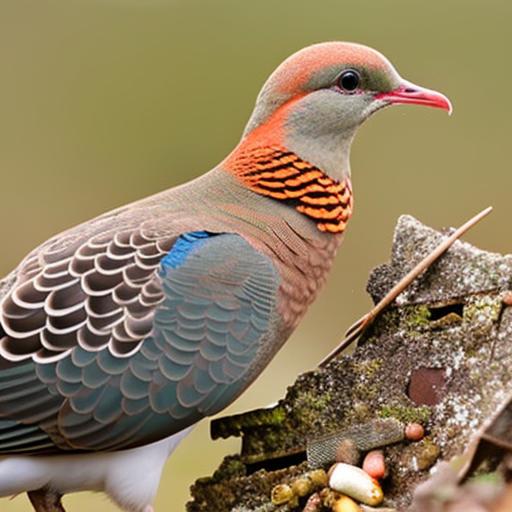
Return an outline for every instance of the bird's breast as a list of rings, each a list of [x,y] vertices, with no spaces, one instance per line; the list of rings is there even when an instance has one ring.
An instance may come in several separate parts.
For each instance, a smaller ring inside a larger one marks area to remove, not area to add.
[[[311,304],[316,298],[319,292],[325,283],[341,241],[343,237],[323,237],[323,240],[303,240],[307,250],[302,254],[292,251],[287,261],[280,262],[281,283],[280,290],[280,300],[278,304],[279,313],[282,319],[284,327],[291,333],[300,321]]]

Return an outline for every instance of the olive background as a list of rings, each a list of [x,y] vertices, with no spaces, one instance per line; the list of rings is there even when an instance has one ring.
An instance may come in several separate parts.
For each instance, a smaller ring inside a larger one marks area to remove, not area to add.
[[[389,257],[394,224],[400,214],[408,213],[435,227],[460,224],[483,207],[494,205],[495,212],[465,238],[491,251],[512,252],[510,232],[512,174],[510,170],[510,99],[512,76],[510,61],[512,4],[509,0],[433,0],[428,2],[397,0],[316,0],[247,1],[231,0],[0,0],[0,271],[7,274],[29,250],[53,234],[116,207],[187,180],[211,168],[233,148],[252,109],[257,92],[269,73],[289,54],[306,45],[324,40],[351,40],[371,45],[386,54],[406,79],[446,93],[454,103],[454,115],[450,118],[443,111],[403,105],[377,114],[361,129],[351,153],[356,210],[327,286],[291,339],[253,386],[224,413],[240,412],[277,401],[299,373],[311,368],[341,339],[344,329],[371,305],[364,288],[369,270]],[[181,445],[166,467],[156,501],[157,511],[183,511],[190,484],[198,477],[212,473],[224,454],[238,450],[240,440],[210,441],[206,419]],[[117,510],[103,495],[83,493],[65,497],[64,504],[73,512]],[[12,501],[0,500],[0,510],[7,512],[30,510],[25,495]]]

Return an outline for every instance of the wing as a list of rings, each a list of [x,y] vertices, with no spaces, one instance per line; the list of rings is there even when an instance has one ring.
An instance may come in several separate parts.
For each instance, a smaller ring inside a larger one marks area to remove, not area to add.
[[[110,270],[109,276],[118,276],[104,256],[111,258],[112,250],[95,253],[92,265],[76,280],[76,255],[67,262],[68,287],[54,288],[44,297],[36,282],[45,272],[34,273],[23,286],[33,294],[28,296],[14,290],[5,301],[2,321],[6,335],[1,343],[4,356],[0,369],[0,443],[0,452],[45,452],[59,450],[114,450],[145,444],[175,433],[205,416],[216,413],[236,398],[248,384],[266,341],[270,337],[276,317],[275,308],[279,278],[271,260],[238,235],[194,232],[172,240],[146,240],[148,262],[140,265],[141,246],[132,255],[137,269],[128,273],[131,264],[123,265],[122,280],[112,279],[107,287],[103,279],[90,277],[93,273]],[[83,312],[73,317],[73,322],[55,324],[54,319],[75,315],[76,311]],[[64,276],[63,265],[51,267],[58,278]],[[114,236],[110,241],[103,239],[103,249],[121,241]],[[65,289],[73,290],[70,294],[59,294],[59,301],[51,294]],[[49,344],[45,332],[54,336]]]
[[[20,278],[1,304],[1,325],[5,335],[0,337],[0,356],[10,361],[32,360],[41,364],[64,359],[77,345],[89,351],[99,351],[106,347],[115,355],[124,356],[134,353],[151,330],[155,306],[164,300],[157,272],[161,260],[169,251],[177,237],[163,237],[138,230],[115,231],[107,230],[87,238],[47,248],[40,254],[27,260],[22,268]]]

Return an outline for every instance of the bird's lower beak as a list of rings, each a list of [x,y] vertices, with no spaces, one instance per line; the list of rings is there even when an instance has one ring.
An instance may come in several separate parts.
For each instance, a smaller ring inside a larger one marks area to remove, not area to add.
[[[377,99],[386,101],[392,104],[415,104],[433,107],[442,109],[446,111],[450,114],[452,113],[452,106],[450,100],[444,95],[438,92],[421,87],[403,80],[399,87],[389,92],[378,93],[375,97]]]

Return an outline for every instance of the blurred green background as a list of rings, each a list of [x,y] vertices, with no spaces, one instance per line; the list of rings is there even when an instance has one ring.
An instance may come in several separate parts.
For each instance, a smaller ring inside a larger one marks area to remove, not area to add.
[[[340,339],[345,328],[371,305],[364,289],[369,269],[388,258],[394,224],[401,213],[409,213],[434,226],[457,225],[490,203],[496,211],[465,238],[486,249],[503,252],[512,251],[508,220],[511,214],[510,121],[512,10],[511,0],[453,0],[422,2],[379,0],[258,1],[224,0],[0,0],[0,239],[2,243],[0,270],[5,274],[31,249],[49,236],[107,210],[187,180],[214,166],[237,142],[262,82],[280,61],[302,46],[325,40],[353,40],[376,47],[390,58],[405,78],[446,93],[454,103],[454,116],[419,107],[398,107],[377,115],[361,131],[353,148],[352,165],[357,208],[328,285],[297,331],[256,384],[225,412],[232,413],[266,405],[279,399],[298,374],[314,366]],[[204,421],[183,443],[167,465],[156,503],[157,510],[180,511],[188,496],[188,486],[198,477],[212,472],[224,454],[238,450],[238,440],[211,442],[208,435],[208,421]],[[71,512],[116,510],[103,496],[82,493],[64,499]],[[30,510],[25,496],[12,501],[0,500],[0,510],[7,512]]]

